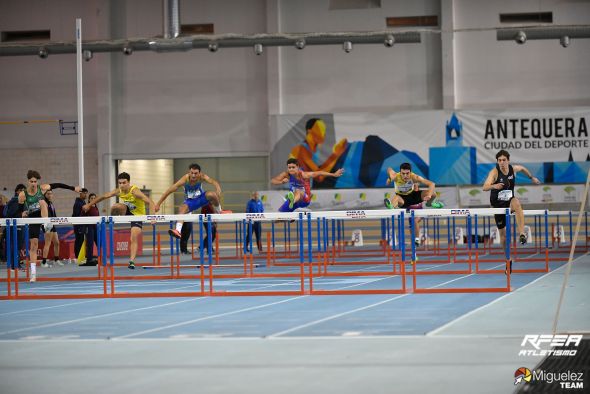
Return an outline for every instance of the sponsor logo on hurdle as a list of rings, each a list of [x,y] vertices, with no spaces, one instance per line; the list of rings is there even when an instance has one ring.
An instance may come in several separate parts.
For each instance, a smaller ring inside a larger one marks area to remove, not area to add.
[[[165,221],[165,219],[166,219],[164,215],[147,215],[147,221]]]
[[[571,347],[578,347],[582,339],[583,335],[546,335],[526,334],[521,344],[521,349],[519,352],[519,356],[561,356],[575,356],[577,353],[577,349]],[[542,349],[543,344],[556,349]],[[564,347],[569,347],[568,349],[561,349]]]
[[[54,223],[59,224],[69,223],[69,221],[67,217],[51,217],[49,218],[50,223]]]
[[[266,218],[265,214],[263,213],[246,213],[246,219],[262,219]]]
[[[349,210],[351,211],[346,211],[346,215],[347,217],[356,218],[365,218],[367,217],[365,211],[363,210]]]
[[[531,371],[531,370],[525,367],[519,367],[514,374],[514,385],[527,384],[537,381],[538,382],[543,382],[549,384],[559,383],[560,388],[565,389],[583,389],[584,372],[577,372],[569,370],[557,372],[551,372],[540,369]]]
[[[471,213],[469,209],[451,209],[451,215],[470,215],[470,213]]]

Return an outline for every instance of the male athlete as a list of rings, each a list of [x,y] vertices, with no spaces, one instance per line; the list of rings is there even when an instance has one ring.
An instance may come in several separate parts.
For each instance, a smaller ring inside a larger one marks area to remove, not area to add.
[[[84,205],[81,209],[85,212],[89,211],[93,206],[102,201],[116,196],[123,202],[114,204],[111,206],[111,215],[116,216],[134,215],[137,216],[146,215],[145,203],[149,204],[151,210],[155,212],[155,203],[148,197],[136,186],[130,183],[130,174],[123,172],[117,176],[118,188],[106,193],[92,201]],[[138,238],[142,232],[142,222],[131,222],[130,252],[129,269],[135,269],[134,261],[137,254]]]
[[[521,165],[511,165],[509,160],[510,156],[508,152],[504,150],[500,150],[496,155],[497,163],[495,167],[490,171],[486,180],[483,186],[483,191],[491,191],[490,196],[490,203],[493,208],[510,208],[511,212],[515,213],[517,228],[519,234],[519,240],[522,245],[527,244],[527,236],[524,231],[524,215],[522,207],[518,198],[514,196],[514,192],[516,173],[521,172],[528,176],[534,184],[540,184],[539,179],[533,176],[527,168]],[[495,215],[496,226],[499,230],[502,247],[505,247],[506,237],[506,225],[505,214]],[[510,261],[510,272],[512,272],[512,261]]]
[[[45,199],[44,194],[53,189],[61,188],[79,192],[81,188],[78,186],[74,187],[60,183],[44,184],[39,185],[40,176],[39,172],[30,169],[27,173],[28,184],[26,189],[20,192],[18,197],[19,209],[22,213],[22,217],[37,218],[47,218],[49,212],[47,203]],[[38,240],[41,229],[41,224],[30,224],[29,228],[30,250],[29,254],[30,258],[30,282],[36,282],[36,268],[38,244]],[[45,231],[50,231],[54,226],[50,223],[44,226]]]
[[[161,205],[169,195],[182,186],[184,187],[185,199],[183,203],[179,208],[178,214],[186,214],[211,203],[215,213],[221,213],[220,199],[221,193],[221,188],[218,182],[201,171],[201,167],[194,163],[189,166],[189,172],[183,176],[174,184],[166,190],[159,200],[155,207],[157,213]],[[169,230],[169,234],[180,240],[183,221],[177,221],[176,228]],[[212,184],[215,188],[215,192],[209,191],[205,192],[201,186],[203,181]]]
[[[401,208],[408,209],[417,208],[421,208],[421,203],[425,202],[427,207],[440,208],[444,206],[441,202],[435,200],[435,183],[412,172],[410,163],[401,163],[400,170],[397,174],[390,166],[387,170],[388,175],[387,184],[394,183],[395,196],[390,200],[386,198],[384,201],[385,205],[388,209]],[[415,245],[420,246],[420,224],[421,218],[417,218],[415,225],[416,234]],[[422,184],[426,185],[428,189],[420,191],[418,186]]]
[[[329,177],[340,177],[345,170],[339,169],[334,173],[323,171],[303,171],[299,166],[297,159],[291,157],[287,162],[287,171],[284,171],[270,180],[273,185],[280,185],[288,182],[290,190],[287,195],[287,199],[279,209],[280,212],[293,212],[295,209],[307,207],[310,203],[312,194],[310,184],[310,179],[320,176]]]

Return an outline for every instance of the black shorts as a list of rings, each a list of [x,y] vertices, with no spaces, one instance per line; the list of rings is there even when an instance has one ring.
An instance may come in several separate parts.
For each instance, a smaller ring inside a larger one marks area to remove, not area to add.
[[[137,227],[141,229],[142,229],[143,222],[131,222],[131,227]],[[132,215],[130,216],[134,216],[134,215],[130,210],[128,206],[126,206],[126,211],[125,215],[127,216]]]
[[[408,208],[411,206],[419,204],[423,201],[422,196],[420,191],[413,191],[409,194],[405,195],[398,194],[398,196],[402,198],[404,202],[400,207],[401,208]]]
[[[502,229],[506,227],[506,215],[504,214],[496,214],[498,215],[494,215],[495,221],[498,229]],[[497,201],[492,201],[491,204],[493,208],[510,208],[510,203],[513,197],[509,200],[507,201],[503,201],[495,200]]]
[[[41,231],[41,224],[30,224],[29,227],[29,239],[38,239]],[[41,212],[39,211],[35,211],[37,212],[29,213],[27,217],[30,218],[41,218]]]

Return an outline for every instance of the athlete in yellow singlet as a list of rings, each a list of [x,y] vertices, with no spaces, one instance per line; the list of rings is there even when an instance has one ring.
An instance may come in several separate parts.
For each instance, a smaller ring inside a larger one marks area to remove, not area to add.
[[[130,175],[125,172],[119,174],[117,178],[118,184],[117,188],[97,198],[91,203],[86,204],[82,208],[84,212],[88,211],[92,205],[96,204],[101,201],[117,196],[121,202],[114,204],[111,208],[111,215],[119,216],[120,215],[134,215],[138,216],[146,214],[145,203],[149,204],[151,212],[156,212],[155,203],[148,197],[136,186],[130,184]],[[142,231],[142,222],[131,222],[130,257],[128,268],[135,269],[134,261],[137,253],[138,239]]]
[[[385,206],[390,209],[397,208],[413,209],[414,208],[421,208],[421,203],[425,202],[427,207],[438,208],[442,208],[443,204],[438,201],[434,201],[435,195],[435,183],[412,172],[410,163],[401,163],[400,170],[397,174],[390,166],[387,170],[388,174],[387,184],[394,183],[395,196],[390,200],[385,198]],[[417,237],[420,232],[419,223],[421,218],[417,218],[415,226]],[[428,189],[420,191],[418,186],[422,184],[426,185]],[[418,236],[415,241],[418,246],[420,243],[420,239]]]

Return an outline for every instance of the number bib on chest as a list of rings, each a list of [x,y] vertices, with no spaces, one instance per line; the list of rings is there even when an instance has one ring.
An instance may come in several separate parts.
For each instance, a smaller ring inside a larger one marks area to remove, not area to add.
[[[503,201],[508,201],[513,197],[513,193],[512,190],[503,190],[498,193],[498,200]]]

